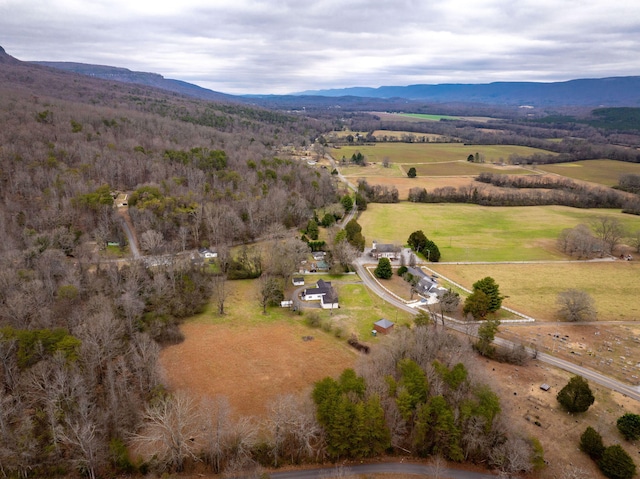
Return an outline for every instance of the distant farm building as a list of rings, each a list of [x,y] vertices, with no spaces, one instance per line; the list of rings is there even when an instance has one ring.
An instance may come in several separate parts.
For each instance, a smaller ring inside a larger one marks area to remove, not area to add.
[[[378,321],[374,323],[373,330],[378,332],[379,333],[383,334],[387,334],[393,330],[394,324],[393,322],[388,320],[388,319],[383,318]]]

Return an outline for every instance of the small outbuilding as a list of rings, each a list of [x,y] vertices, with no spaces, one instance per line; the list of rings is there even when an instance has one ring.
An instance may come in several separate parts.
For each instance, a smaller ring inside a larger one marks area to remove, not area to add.
[[[540,385],[540,389],[544,391],[549,391],[551,387],[548,384],[544,383]]]
[[[373,329],[378,332],[382,334],[387,334],[393,329],[394,325],[395,324],[387,319],[383,318],[378,321],[374,323],[374,325]]]
[[[296,286],[302,286],[306,283],[305,282],[303,277],[293,277],[292,280],[293,285]]]

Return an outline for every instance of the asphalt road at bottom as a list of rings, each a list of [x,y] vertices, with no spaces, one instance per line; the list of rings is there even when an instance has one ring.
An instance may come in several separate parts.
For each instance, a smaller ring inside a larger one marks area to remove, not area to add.
[[[273,472],[268,476],[272,479],[324,479],[334,477],[341,477],[365,474],[374,474],[378,473],[395,474],[406,474],[427,477],[437,477],[443,479],[496,479],[498,476],[492,474],[446,468],[438,468],[428,465],[410,463],[392,462],[394,463],[367,464],[328,468],[323,468],[304,470]]]

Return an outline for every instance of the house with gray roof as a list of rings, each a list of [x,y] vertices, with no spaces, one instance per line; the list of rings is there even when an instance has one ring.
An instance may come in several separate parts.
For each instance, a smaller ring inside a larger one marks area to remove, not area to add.
[[[335,290],[329,282],[319,279],[316,285],[316,288],[308,288],[302,291],[301,298],[305,301],[320,301],[320,304],[323,309],[334,309],[339,308],[338,296]]]
[[[437,281],[435,278],[428,275],[423,271],[419,268],[407,267],[407,273],[411,274],[416,281],[414,286],[418,294],[427,295],[434,294],[438,294],[438,286]]]
[[[371,250],[370,254],[373,258],[378,259],[384,257],[395,260],[399,257],[401,251],[401,247],[397,245],[393,244],[381,244],[376,241],[373,241]]]

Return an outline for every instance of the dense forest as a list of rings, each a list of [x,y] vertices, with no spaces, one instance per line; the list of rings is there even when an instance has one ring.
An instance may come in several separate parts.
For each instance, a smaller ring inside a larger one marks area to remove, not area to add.
[[[148,406],[168,398],[158,379],[156,365],[160,344],[181,340],[177,324],[184,317],[200,311],[214,289],[214,278],[200,266],[171,255],[157,267],[146,267],[144,263],[115,261],[104,253],[109,243],[126,247],[121,221],[131,221],[145,254],[175,253],[204,246],[221,247],[307,224],[315,209],[337,201],[335,185],[329,174],[288,157],[287,148],[303,147],[327,127],[325,123],[235,104],[198,101],[153,89],[92,79],[25,64],[2,55],[0,81],[0,255],[0,475],[11,477],[48,477],[78,472],[91,477],[135,470],[125,447],[139,428]],[[130,194],[128,213],[118,212],[113,203],[117,192]],[[157,467],[178,468],[168,462]]]

